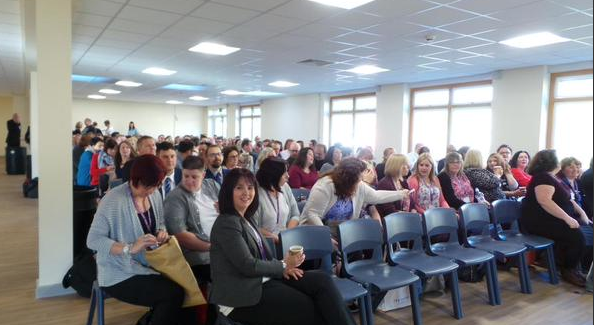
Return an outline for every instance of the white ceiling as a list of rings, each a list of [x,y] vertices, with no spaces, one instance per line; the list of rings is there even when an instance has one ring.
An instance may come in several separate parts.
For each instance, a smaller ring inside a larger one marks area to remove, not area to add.
[[[149,102],[162,102],[173,99],[189,102],[188,97],[195,95],[210,97],[210,101],[194,104],[207,105],[220,103],[257,101],[257,97],[227,97],[219,94],[220,90],[233,89],[241,91],[273,91],[293,94],[343,91],[399,82],[415,82],[481,74],[497,70],[539,65],[552,65],[592,60],[593,13],[591,0],[378,0],[350,11],[325,6],[304,0],[80,0],[75,7],[73,33],[73,70],[75,74],[134,80],[145,84],[137,89],[124,89],[122,94],[109,96],[110,99]],[[24,85],[18,0],[0,0],[0,92],[23,93]],[[539,31],[549,31],[571,39],[571,42],[526,50],[509,48],[497,42],[513,36]],[[212,41],[243,48],[240,52],[224,57],[207,56],[186,51],[201,41]],[[373,76],[361,77],[344,71],[361,64],[376,64],[392,71]],[[73,87],[75,97],[85,97],[108,85],[75,82]],[[172,83],[206,85],[205,91],[192,92],[164,90],[163,86]],[[153,77],[139,72],[151,65],[180,71],[169,77]],[[277,80],[287,80],[300,83],[299,87],[281,90],[266,85]],[[320,59],[334,63],[325,67],[314,67],[295,64],[306,59]],[[435,42],[427,43],[424,39],[429,33],[436,36]]]

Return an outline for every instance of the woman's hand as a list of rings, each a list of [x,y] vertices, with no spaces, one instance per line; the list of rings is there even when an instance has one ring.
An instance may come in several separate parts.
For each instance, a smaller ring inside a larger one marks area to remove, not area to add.
[[[375,171],[372,169],[366,169],[362,174],[362,179],[365,183],[369,184],[373,184],[375,182],[376,176]]]
[[[589,219],[585,213],[582,213],[580,217],[581,220],[584,225],[591,225],[593,223],[592,220]]]
[[[283,275],[286,280],[292,280],[290,279],[298,280],[303,277],[304,271],[300,269],[296,268],[290,268],[288,267],[284,270]]]
[[[285,258],[284,261],[287,266],[287,269],[293,268],[297,268],[302,265],[305,260],[305,254],[293,255],[288,254]]]
[[[565,221],[571,229],[579,229],[580,227],[579,222],[573,218],[569,217],[565,219]]]
[[[168,241],[169,240],[169,236],[168,232],[164,230],[160,230],[157,235],[156,239],[159,245],[160,245]]]
[[[132,254],[136,254],[146,249],[147,248],[158,244],[157,238],[154,236],[150,234],[146,234],[137,239],[137,240],[132,246],[130,250],[131,255]]]

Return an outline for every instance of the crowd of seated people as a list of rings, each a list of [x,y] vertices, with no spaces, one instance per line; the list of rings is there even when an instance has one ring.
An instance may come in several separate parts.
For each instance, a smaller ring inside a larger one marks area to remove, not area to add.
[[[592,166],[584,173],[577,158],[566,158],[559,164],[555,151],[540,151],[532,160],[526,151],[513,152],[509,146],[503,145],[484,162],[480,151],[471,148],[463,155],[452,148],[441,161],[443,168],[439,173],[434,159],[422,144],[410,158],[387,147],[380,165],[374,166],[371,148],[360,148],[352,157],[350,148],[337,144],[328,148],[311,140],[304,149],[297,141],[287,141],[284,152],[280,140],[266,139],[254,143],[239,138],[179,137],[106,137],[87,134],[79,138],[73,150],[81,154],[74,161],[77,185],[93,186],[94,173],[112,173],[114,178],[123,179],[124,184],[110,190],[101,201],[88,238],[88,246],[97,252],[99,283],[111,296],[126,302],[151,307],[153,324],[190,324],[192,319],[204,319],[203,324],[213,324],[218,313],[245,324],[355,324],[329,278],[313,275],[300,269],[304,256],[287,256],[280,261],[275,258],[288,252],[278,252],[279,234],[284,230],[305,225],[330,226],[334,241],[338,240],[337,227],[341,222],[361,218],[370,218],[381,222],[381,218],[396,212],[422,213],[437,207],[458,209],[466,203],[480,202],[477,192],[484,196],[486,205],[501,199],[522,199],[523,214],[520,223],[522,231],[554,240],[563,280],[584,287],[583,269],[587,270],[592,262]],[[202,309],[182,309],[183,293],[180,287],[149,267],[142,256],[148,248],[166,240],[169,236],[176,237],[200,287],[212,304]],[[291,189],[309,190],[309,197],[300,211]],[[299,304],[301,311],[293,314],[287,305]],[[242,154],[248,157],[251,164],[240,164]]]

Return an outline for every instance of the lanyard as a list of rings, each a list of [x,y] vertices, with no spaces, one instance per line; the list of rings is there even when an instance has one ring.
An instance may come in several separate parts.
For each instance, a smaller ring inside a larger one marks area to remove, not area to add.
[[[259,249],[263,260],[267,260],[267,254],[265,249],[264,248],[263,241],[257,229],[250,222],[246,220],[246,221],[251,229],[255,236],[257,245]]]
[[[434,199],[434,194],[436,194],[438,193],[434,193],[434,188],[436,191],[436,189],[431,182],[431,185],[429,185],[425,180],[421,180],[421,184],[428,190],[429,194],[430,201],[430,205],[433,205]],[[438,194],[437,199],[439,198],[439,194]],[[438,205],[437,207],[439,207],[439,202]]]
[[[130,196],[132,200],[135,207],[137,213],[142,217],[141,220],[148,231],[150,233],[152,229],[152,221],[150,217],[150,209],[149,209],[143,213],[140,212],[141,210],[134,199],[133,195],[132,194],[131,188],[129,186],[128,191]]]
[[[280,205],[279,198],[279,194],[277,191],[276,202],[276,208],[269,192],[270,191],[266,191],[266,193],[276,213],[276,221],[277,225],[279,224],[280,220]]]

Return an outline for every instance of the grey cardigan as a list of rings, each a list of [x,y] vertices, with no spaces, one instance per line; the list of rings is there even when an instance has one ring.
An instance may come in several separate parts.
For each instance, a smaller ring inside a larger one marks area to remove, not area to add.
[[[278,235],[278,232],[286,229],[289,221],[294,220],[299,221],[300,215],[297,203],[292,193],[290,186],[286,182],[282,188],[283,196],[289,209],[289,214],[285,216],[280,216],[282,223],[282,229],[277,229],[275,217],[277,216],[269,217],[275,214],[276,210],[268,198],[267,194],[267,190],[259,186],[258,185],[259,199],[259,207],[252,219],[257,226],[265,229]]]
[[[194,194],[188,191],[183,186],[179,186],[172,190],[168,195],[164,203],[165,218],[165,222],[168,232],[172,235],[186,231],[192,232],[199,239],[206,242],[210,242],[210,236],[205,233],[201,224],[199,211],[195,199]],[[209,252],[201,252],[189,250],[182,247],[183,252],[186,259],[190,265],[206,265],[210,263],[210,256]],[[215,202],[218,201],[218,185],[213,179],[204,179],[201,191]]]
[[[139,237],[143,236],[144,232],[139,219],[131,196],[129,183],[127,183],[110,190],[100,203],[91,226],[87,239],[87,246],[97,252],[98,281],[100,286],[105,287],[112,286],[137,275],[160,274],[154,270],[141,264],[138,260],[144,259],[121,255],[111,255],[110,251],[114,243],[133,244]],[[156,220],[156,231],[165,230],[163,215],[163,205],[160,193],[156,190],[149,198]]]

